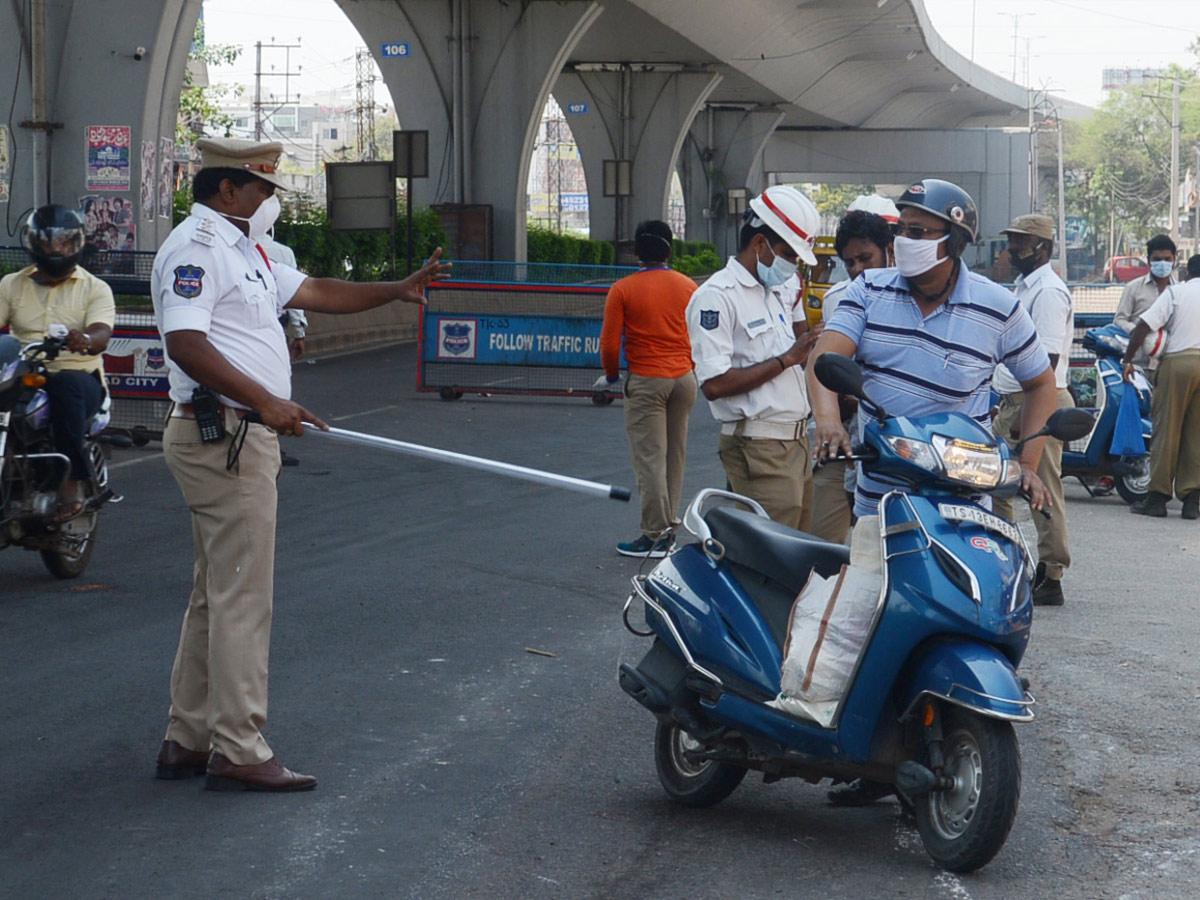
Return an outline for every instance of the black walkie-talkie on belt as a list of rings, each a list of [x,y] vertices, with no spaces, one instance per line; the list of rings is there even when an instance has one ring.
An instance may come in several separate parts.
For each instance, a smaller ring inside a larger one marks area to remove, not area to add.
[[[226,431],[223,418],[222,407],[217,395],[204,386],[199,386],[192,392],[192,404],[196,422],[200,432],[201,441],[205,443],[221,442],[225,437]]]

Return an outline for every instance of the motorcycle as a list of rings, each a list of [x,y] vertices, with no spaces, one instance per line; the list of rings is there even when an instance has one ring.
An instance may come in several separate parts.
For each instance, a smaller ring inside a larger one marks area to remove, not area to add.
[[[793,609],[812,575],[835,577],[851,559],[851,551],[770,521],[760,505],[746,497],[714,489],[702,490],[687,508],[682,525],[697,541],[681,545],[650,572],[636,576],[622,616],[627,629],[654,642],[638,665],[621,664],[618,678],[622,689],[656,716],[654,756],[660,783],[670,798],[686,806],[709,807],[725,799],[751,770],[762,772],[766,783],[789,777],[838,783],[860,778],[891,785],[914,813],[923,844],[936,863],[961,873],[983,867],[1001,849],[1015,817],[1020,789],[1020,756],[1013,724],[1032,720],[1034,699],[1016,671],[1030,637],[1033,561],[1017,527],[975,502],[980,493],[1017,494],[1021,467],[989,430],[959,413],[893,418],[866,397],[857,363],[826,353],[815,366],[824,386],[859,398],[877,412],[851,457],[876,477],[908,489],[888,492],[880,503],[877,534],[881,573],[868,608],[869,626],[840,700],[827,724],[781,707],[781,675]],[[1090,415],[1063,408],[1038,432],[1065,440],[1077,438],[1092,426]],[[642,603],[647,631],[629,621],[635,603]]]
[[[1063,448],[1062,475],[1076,477],[1092,496],[1107,494],[1108,490],[1096,487],[1101,477],[1111,478],[1118,493],[1125,502],[1131,504],[1145,498],[1149,488],[1149,454],[1137,457],[1116,456],[1109,452],[1122,396],[1122,357],[1128,345],[1128,334],[1117,326],[1111,324],[1086,330],[1080,344],[1095,354],[1094,364],[1086,367],[1072,367],[1071,387],[1078,407],[1093,412],[1096,426],[1080,440]],[[1151,439],[1151,385],[1139,371],[1134,377],[1144,440],[1148,449]]]
[[[69,474],[70,460],[55,449],[51,433],[49,397],[44,389],[48,375],[46,363],[54,360],[65,347],[65,339],[49,336],[42,341],[21,346],[14,359],[0,360],[0,550],[11,545],[38,551],[47,569],[58,578],[67,579],[79,576],[87,566],[94,549],[99,512],[105,503],[121,501],[109,486],[106,459],[98,438],[109,422],[109,400],[107,394],[101,410],[87,423],[84,455],[89,473],[84,485],[84,504],[81,513],[61,522],[54,521],[60,486]]]

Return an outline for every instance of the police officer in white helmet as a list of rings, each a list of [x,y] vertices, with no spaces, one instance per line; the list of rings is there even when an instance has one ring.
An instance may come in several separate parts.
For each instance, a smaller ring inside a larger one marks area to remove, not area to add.
[[[794,528],[806,529],[811,512],[811,462],[806,431],[809,407],[802,368],[817,335],[809,333],[797,339],[792,330],[792,304],[784,285],[797,272],[799,262],[816,264],[813,246],[820,220],[814,204],[794,187],[774,185],[752,200],[739,236],[738,253],[695,292],[687,308],[687,321],[696,375],[713,414],[721,424],[719,454],[732,489],[761,503],[773,520]]]

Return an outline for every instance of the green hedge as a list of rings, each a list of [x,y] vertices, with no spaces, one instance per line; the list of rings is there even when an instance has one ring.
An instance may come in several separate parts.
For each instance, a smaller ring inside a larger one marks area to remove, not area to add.
[[[529,226],[527,230],[527,261],[534,263],[554,263],[588,265],[615,265],[615,247],[609,242],[586,239],[567,234],[561,234],[539,226]]]
[[[298,267],[313,277],[330,277],[353,281],[369,281],[390,280],[392,257],[390,235],[386,232],[335,232],[330,228],[326,209],[301,199],[297,204],[286,207],[275,228],[275,238],[292,249],[296,256]],[[428,207],[420,207],[413,213],[414,261],[419,265],[439,246],[443,247],[445,259],[453,258],[453,250],[438,216]],[[407,264],[406,224],[405,211],[402,207],[397,215],[395,256],[397,277],[403,277]],[[187,216],[191,206],[190,185],[175,193],[176,222]]]

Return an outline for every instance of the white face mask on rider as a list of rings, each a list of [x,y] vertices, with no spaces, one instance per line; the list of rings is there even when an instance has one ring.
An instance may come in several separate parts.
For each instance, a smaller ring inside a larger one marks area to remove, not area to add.
[[[893,244],[897,270],[906,278],[916,277],[927,272],[942,262],[938,255],[938,246],[947,240],[949,235],[945,235],[937,240],[912,239],[897,234]]]

